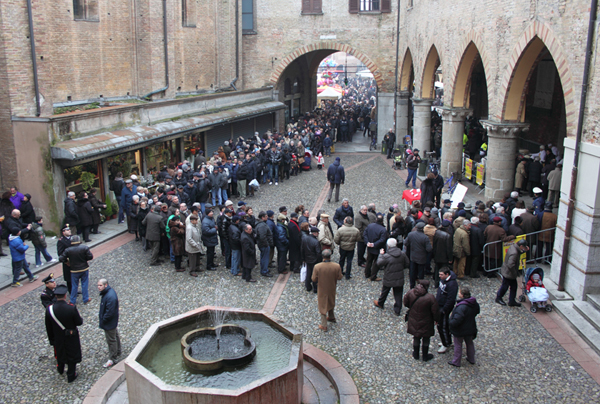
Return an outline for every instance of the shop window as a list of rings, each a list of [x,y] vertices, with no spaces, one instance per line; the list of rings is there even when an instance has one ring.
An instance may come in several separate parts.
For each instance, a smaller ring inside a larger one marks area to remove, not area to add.
[[[73,0],[74,20],[93,21],[99,21],[98,6],[98,0]]]
[[[196,8],[197,0],[182,0],[182,25],[185,27],[189,27],[196,28],[196,20],[197,10]]]
[[[192,163],[193,163],[197,150],[202,150],[206,152],[204,141],[204,132],[198,132],[200,133],[195,133],[184,137],[184,154],[185,158]]]
[[[242,34],[252,34],[256,33],[255,27],[254,10],[254,0],[242,0]]]
[[[87,192],[92,188],[101,189],[100,195],[104,197],[104,189],[100,186],[102,182],[100,174],[102,173],[100,160],[95,161],[71,167],[64,170],[64,177],[66,190],[67,192],[72,191],[78,195],[83,191]]]
[[[322,14],[322,0],[302,0],[302,14]]]

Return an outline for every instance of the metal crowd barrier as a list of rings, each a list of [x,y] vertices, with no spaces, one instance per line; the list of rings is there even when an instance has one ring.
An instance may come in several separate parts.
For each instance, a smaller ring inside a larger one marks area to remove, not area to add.
[[[530,266],[529,264],[545,263],[549,264],[551,261],[554,243],[556,227],[526,234],[518,237],[510,242],[497,241],[485,244],[482,251],[483,257],[483,269],[487,272],[491,272],[499,270],[503,264],[504,258],[503,250],[519,240],[524,238],[527,242],[529,249],[526,253],[525,266]],[[540,238],[545,239],[547,234],[549,242],[541,241]]]

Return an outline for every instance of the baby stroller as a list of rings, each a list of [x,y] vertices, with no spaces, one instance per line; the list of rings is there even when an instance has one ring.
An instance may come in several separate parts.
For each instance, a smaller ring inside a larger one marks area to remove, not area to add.
[[[404,164],[403,154],[403,150],[397,149],[398,148],[394,149],[392,157],[393,157],[393,169],[395,170],[402,169]]]
[[[533,314],[539,309],[543,309],[547,312],[552,312],[552,306],[547,303],[549,296],[545,287],[531,287],[529,291],[527,291],[527,285],[529,281],[534,275],[538,275],[541,283],[542,283],[544,276],[543,269],[538,267],[530,267],[525,269],[522,285],[522,293],[518,300],[525,303],[526,297],[530,300],[531,306],[530,310]]]

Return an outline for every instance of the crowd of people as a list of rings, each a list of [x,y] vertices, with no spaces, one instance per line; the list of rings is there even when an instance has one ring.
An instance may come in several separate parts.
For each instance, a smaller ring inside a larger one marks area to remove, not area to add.
[[[503,261],[500,243],[484,251],[483,246],[488,243],[510,241],[522,235],[556,227],[556,216],[552,211],[552,201],[546,201],[542,188],[532,187],[536,200],[526,208],[517,189],[499,201],[478,202],[473,206],[461,202],[454,210],[449,200],[441,200],[440,176],[433,172],[422,184],[421,198],[404,213],[396,204],[380,213],[374,204],[363,205],[356,211],[345,198],[332,216],[322,209],[312,216],[307,206],[299,205],[291,210],[283,206],[255,213],[245,200],[252,197],[262,184],[276,185],[311,167],[310,159],[316,152],[329,155],[332,143],[350,141],[354,132],[361,128],[365,137],[376,110],[371,93],[373,87],[362,87],[361,93],[350,90],[341,101],[330,102],[288,125],[285,133],[269,132],[246,139],[229,140],[207,159],[200,149],[193,158],[162,168],[152,187],[143,187],[134,173],[125,179],[120,172],[109,184],[119,204],[118,223],[125,223],[145,252],[150,250],[149,265],[162,265],[163,258],[173,263],[174,270],[197,278],[202,271],[218,271],[217,252],[222,256],[226,270],[249,283],[256,282],[251,272],[257,265],[263,277],[292,272],[304,278],[305,289],[318,295],[322,331],[328,331],[328,322],[335,322],[334,310],[337,280],[351,280],[354,255],[366,278],[374,282],[383,281],[381,292],[373,304],[382,310],[391,290],[394,297],[394,311],[399,317],[405,305],[408,331],[413,337],[413,357],[430,361],[429,345],[437,324],[441,342],[437,353],[445,353],[454,342],[454,357],[449,364],[460,367],[462,344],[466,344],[468,362],[475,363],[473,339],[477,336],[475,317],[479,312],[479,305],[467,287],[457,284],[466,277],[495,276],[489,269],[500,269],[504,279],[494,301],[505,306],[503,296],[510,289],[508,306],[521,306],[516,300],[517,254],[526,253],[533,258],[548,258],[552,250],[553,232],[543,233],[518,242]],[[57,245],[58,259],[63,262],[64,288],[56,285],[52,277],[45,279],[47,288],[42,295],[42,302],[66,301],[67,293],[73,306],[76,302],[80,282],[84,305],[89,302],[88,262],[94,257],[84,243],[90,241],[90,234],[99,233],[100,210],[106,207],[96,197],[96,189],[76,195],[70,191],[64,203],[65,225]],[[35,216],[30,196],[12,188],[0,200],[3,238],[8,240],[12,257],[16,287],[21,269],[34,281],[24,256],[25,240],[31,240],[36,250],[36,264],[41,266],[40,253],[48,261],[54,260],[46,250],[42,218]],[[82,322],[76,310],[56,305],[57,319],[48,311],[46,318],[49,339],[53,345],[62,338],[56,327],[62,321],[71,321],[74,328]],[[346,179],[339,157],[326,170],[330,187],[327,201],[339,200],[340,186]],[[106,366],[112,366],[121,352],[115,321],[101,318],[112,355]],[[57,353],[59,373],[68,365],[69,382],[75,379],[75,364],[80,359],[80,351],[68,357]],[[104,308],[114,315],[116,295],[111,292]],[[419,150],[413,150],[408,171],[416,171]],[[99,292],[111,289],[105,279],[98,283]],[[408,275],[410,290],[404,295],[405,271]],[[386,139],[393,146],[395,136],[391,130]],[[549,166],[555,163],[549,152],[545,157]],[[438,290],[436,296],[427,293],[430,285]],[[339,257],[338,263],[331,262],[337,249]],[[528,251],[527,245],[534,245],[536,251]]]

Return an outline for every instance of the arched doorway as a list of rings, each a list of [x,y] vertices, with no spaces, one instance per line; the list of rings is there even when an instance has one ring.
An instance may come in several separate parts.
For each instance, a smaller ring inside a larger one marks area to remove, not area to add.
[[[431,108],[437,95],[439,95],[439,104],[442,104],[442,92],[436,89],[436,83],[440,89],[442,73],[439,69],[441,62],[436,46],[433,44],[428,53],[422,75],[420,91],[420,99],[413,99],[413,110],[414,116],[413,121],[413,147],[419,149],[422,156],[426,156],[425,151],[432,151],[434,147],[431,132],[432,122],[441,121],[438,114]]]
[[[396,122],[396,126],[397,144],[406,144],[412,138],[413,116],[413,107],[412,98],[415,88],[414,84],[415,78],[413,60],[412,54],[409,48],[407,48],[400,69],[398,88],[399,90],[397,103]]]
[[[524,49],[514,68],[504,102],[502,120],[509,122],[527,123],[530,129],[520,133],[516,144],[519,160],[523,155],[527,161],[527,169],[537,157],[541,157],[541,163],[546,171],[553,166],[553,155],[557,163],[563,154],[563,141],[567,134],[567,120],[565,106],[565,98],[560,75],[553,57],[550,51],[539,37],[535,36]],[[536,186],[540,186],[546,192],[547,187],[542,175],[541,179],[531,178],[527,187],[529,191]],[[548,152],[540,154],[541,149]]]
[[[481,55],[476,45],[471,40],[465,49],[460,60],[454,79],[454,83],[448,102],[449,108],[442,110],[444,123],[442,138],[438,139],[438,134],[434,134],[434,142],[437,147],[441,139],[442,174],[448,176],[455,172],[464,171],[467,179],[476,181],[476,165],[480,163],[482,156],[480,152],[482,145],[487,143],[486,131],[478,121],[488,118],[488,97],[486,76]],[[478,184],[483,184],[483,177]],[[463,167],[467,163],[468,170]]]
[[[341,87],[339,90],[347,90],[346,79],[348,77],[348,86],[352,86],[360,71],[370,71],[370,78],[365,80],[367,87],[374,89],[375,97],[377,96],[377,90],[383,82],[381,75],[371,60],[360,52],[345,45],[326,43],[328,44],[315,44],[302,47],[283,59],[281,63],[276,67],[270,78],[275,87],[280,101],[284,102],[288,107],[283,111],[288,111],[285,116],[280,117],[279,121],[278,130],[283,130],[287,123],[315,109],[318,105],[319,100],[318,96],[320,84],[317,79],[322,77],[323,73],[320,68],[321,63],[332,55],[340,52],[345,52],[358,62],[353,65],[338,62],[331,71],[335,78],[335,85]],[[286,84],[288,80],[292,89],[294,80],[302,84],[298,86],[298,92],[293,94],[286,90]],[[358,127],[357,117],[353,117],[356,126]]]

